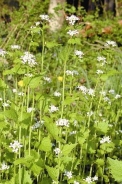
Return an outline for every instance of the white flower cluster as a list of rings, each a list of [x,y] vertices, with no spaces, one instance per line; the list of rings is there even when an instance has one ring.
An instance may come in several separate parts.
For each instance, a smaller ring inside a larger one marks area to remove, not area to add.
[[[61,118],[57,120],[56,123],[57,126],[64,126],[69,127],[69,120],[65,119],[61,119]]]
[[[70,171],[65,171],[64,175],[68,177],[68,179],[70,179],[74,176],[72,176],[72,172]]]
[[[17,93],[18,96],[24,96],[24,93],[22,92],[17,92],[17,89],[13,89],[13,91],[12,89],[13,93]]]
[[[47,77],[43,77],[44,80],[49,83],[51,82],[51,78]]]
[[[67,15],[66,20],[68,20],[70,25],[74,25],[77,20],[79,20],[79,18],[77,16],[73,15],[69,16],[68,17]]]
[[[84,53],[82,51],[76,50],[75,51],[75,55],[79,57],[80,59],[83,58]]]
[[[29,78],[33,77],[33,74],[27,73],[29,74],[25,74],[26,77],[31,77]]]
[[[5,55],[8,53],[2,49],[0,49],[0,56],[5,57]]]
[[[102,56],[98,56],[97,59],[97,61],[102,62],[101,65],[102,66],[104,66],[107,62],[106,63],[106,58]]]
[[[56,97],[60,97],[61,95],[61,93],[56,91],[54,93],[55,98]]]
[[[88,178],[87,176],[85,180],[84,178],[85,182],[87,182],[87,184],[91,184],[93,182],[98,180],[98,177],[96,176],[92,177],[88,176]]]
[[[4,107],[9,107],[10,105],[10,101],[8,99],[6,103],[5,101],[2,105]]]
[[[59,108],[53,105],[51,105],[49,111],[51,113],[55,112],[59,110]]]
[[[27,113],[30,113],[34,111],[36,109],[32,107],[28,107],[30,108],[27,108]]]
[[[56,155],[59,155],[61,152],[60,148],[55,148],[54,151]]]
[[[103,71],[98,69],[96,72],[96,74],[101,75],[99,74],[103,74]]]
[[[81,184],[77,181],[74,181],[74,184]]]
[[[31,128],[33,130],[40,128],[44,123],[44,121],[42,119],[41,121],[37,121]]]
[[[114,89],[110,89],[108,92],[111,94],[114,94],[115,92],[115,90]]]
[[[93,111],[89,111],[88,113],[87,111],[87,116],[89,117],[93,115],[94,114]]]
[[[9,168],[9,166],[3,162],[1,165],[0,170],[2,171],[10,169]]]
[[[11,49],[14,50],[14,49],[17,50],[15,49],[19,50],[21,47],[18,45],[11,45]]]
[[[87,94],[91,96],[95,96],[95,90],[91,88],[87,89],[86,87],[81,85],[81,86],[76,87],[81,91],[82,91],[83,94]]]
[[[70,76],[77,75],[78,75],[78,72],[75,70],[69,71],[71,70],[66,70],[66,75],[72,75]]]
[[[25,52],[23,56],[21,56],[22,62],[23,64],[27,64],[31,67],[34,67],[37,63],[35,61],[35,56],[29,52]]]
[[[114,41],[106,41],[105,46],[108,47],[110,46],[115,47],[117,46],[117,43]]]
[[[49,16],[44,14],[39,16],[42,20],[46,20],[46,21],[50,22]]]
[[[110,143],[111,141],[109,136],[104,136],[100,141],[101,144],[106,143]]]
[[[19,148],[23,147],[19,142],[15,140],[14,143],[10,143],[10,146],[8,147],[11,147],[13,152],[17,153],[19,149]]]
[[[80,33],[76,30],[70,30],[66,33],[69,34],[71,36],[73,36],[77,34],[78,34]]]
[[[121,98],[121,95],[117,94],[116,93],[115,99],[117,99]]]

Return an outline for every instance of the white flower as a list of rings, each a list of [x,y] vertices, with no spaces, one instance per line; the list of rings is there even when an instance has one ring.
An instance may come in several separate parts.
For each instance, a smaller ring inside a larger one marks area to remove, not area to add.
[[[21,47],[18,45],[11,45],[11,49],[14,50],[15,49],[19,50]]]
[[[68,177],[68,179],[71,179],[72,177],[72,172],[70,171],[65,171],[64,175]]]
[[[75,55],[79,57],[79,58],[83,58],[84,53],[82,51],[76,50],[75,51]]]
[[[92,179],[89,175],[88,177],[85,178],[87,179],[83,179],[88,183],[86,184],[91,184],[92,183]]]
[[[61,118],[57,120],[56,123],[57,126],[64,126],[69,127],[69,120],[65,119],[61,119]]]
[[[56,155],[59,155],[61,152],[60,148],[55,148],[54,151]]]
[[[23,147],[19,142],[15,140],[13,144],[11,142],[9,147],[11,147],[13,152],[17,153],[19,149],[19,148]]]
[[[79,182],[75,181],[74,180],[74,184],[81,184]]]
[[[0,49],[0,56],[4,57],[7,53],[7,52],[2,49]]]
[[[5,102],[1,105],[4,107],[9,107],[10,105],[10,104]]]
[[[99,74],[103,74],[103,71],[101,70],[97,70],[96,72],[99,76]]]
[[[105,91],[101,91],[100,93],[103,97],[104,95],[105,97],[106,93]]]
[[[55,112],[59,110],[58,107],[54,106],[55,105],[51,105],[49,111],[51,113]]]
[[[31,127],[33,131],[34,130],[40,128],[44,123],[44,121],[42,120],[40,121],[38,121]]]
[[[61,93],[56,91],[54,92],[54,96],[59,97],[61,96]]]
[[[91,110],[90,112],[87,112],[87,116],[89,116],[89,117],[93,115],[94,114]]]
[[[2,97],[1,99],[0,97],[0,101],[3,101]]]
[[[69,18],[67,15],[66,20],[68,20],[70,25],[74,25],[77,20],[79,20],[79,18],[74,15],[71,15]]]
[[[101,144],[106,143],[104,142],[109,143],[111,142],[111,141],[109,136],[104,136],[100,141]]]
[[[43,20],[45,20],[49,22],[50,20],[49,21],[49,16],[47,15],[43,15],[45,14],[38,16]]]
[[[121,95],[117,94],[116,93],[115,99],[117,99],[121,98]]]
[[[17,93],[17,89],[13,89],[13,91],[12,89],[13,93]]]
[[[28,74],[30,73],[24,75],[27,77],[32,77],[34,75],[32,74]]]
[[[70,135],[74,135],[78,132],[77,131],[74,131],[70,132]]]
[[[6,164],[5,163],[4,161],[1,165],[0,169],[1,171],[6,170],[10,169],[8,168],[10,167]]]
[[[27,64],[31,67],[34,67],[37,63],[35,61],[35,56],[32,54],[28,52],[25,52],[23,56],[21,56],[22,62],[23,64]]]
[[[66,74],[69,75],[73,75],[71,76],[75,75],[78,75],[78,72],[75,70],[69,71],[71,70],[66,70]]]
[[[91,88],[87,90],[87,93],[91,96],[95,96],[95,94],[93,93],[95,93],[94,89],[91,89]]]
[[[36,26],[40,25],[40,22],[38,21],[39,22],[35,22],[35,24]]]
[[[105,46],[108,47],[110,46],[115,47],[117,46],[117,43],[114,41],[106,41]]]
[[[71,36],[73,36],[79,33],[77,30],[70,30],[66,33],[69,34]]]
[[[114,94],[115,93],[114,89],[113,89],[109,90],[110,95],[111,94]]]
[[[77,88],[81,91],[82,91],[83,94],[86,94],[87,92],[87,88],[84,86],[78,86]]]
[[[50,83],[51,82],[51,78],[47,77],[43,77],[43,78],[45,81]]]
[[[98,62],[102,61],[106,61],[106,58],[102,56],[98,56],[97,59],[97,61],[100,61]]]
[[[98,176],[95,175],[92,179],[92,181],[97,181],[98,180]]]
[[[110,99],[107,97],[105,97],[103,98],[105,102],[110,102]]]
[[[24,93],[22,92],[18,92],[18,96],[24,96]]]
[[[27,108],[27,113],[30,113],[36,109],[32,107],[28,107],[30,108]]]

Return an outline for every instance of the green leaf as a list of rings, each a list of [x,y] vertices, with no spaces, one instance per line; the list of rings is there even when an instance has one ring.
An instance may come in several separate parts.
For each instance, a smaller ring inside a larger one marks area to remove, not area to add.
[[[49,137],[44,137],[42,141],[40,146],[39,147],[40,150],[47,152],[51,151],[52,146],[51,141]]]
[[[40,173],[43,169],[38,165],[35,163],[30,167],[31,172],[32,170],[33,172],[36,176],[40,174]]]
[[[29,83],[29,87],[32,88],[37,88],[40,84],[40,83],[42,76],[38,76],[33,78],[32,78]]]
[[[106,134],[108,130],[108,122],[99,122],[95,124],[95,127],[97,131],[98,132]]]
[[[0,80],[0,90],[7,88],[7,86],[3,80],[1,78]]]
[[[6,117],[15,121],[17,121],[18,117],[18,116],[15,110],[11,108],[10,110],[6,110],[4,113],[4,114]]]
[[[118,182],[122,182],[122,161],[114,160],[108,157],[109,168],[112,175],[114,179]]]
[[[47,171],[49,175],[54,181],[58,181],[58,177],[59,171],[56,167],[54,168],[55,167],[50,167],[46,165],[47,166],[45,166]]]
[[[58,43],[54,41],[55,42],[46,42],[47,49],[48,47],[49,49],[55,47],[57,47],[59,44]]]
[[[62,155],[66,156],[67,155],[75,148],[77,144],[70,144],[68,145],[69,144],[65,145],[64,146],[62,150]]]
[[[104,166],[104,161],[105,163],[104,159],[97,159],[95,162],[96,164],[100,166]]]

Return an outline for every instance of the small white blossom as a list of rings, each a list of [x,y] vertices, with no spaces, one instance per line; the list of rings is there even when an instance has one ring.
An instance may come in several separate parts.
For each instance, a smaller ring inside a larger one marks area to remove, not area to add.
[[[47,77],[43,77],[44,80],[49,83],[51,82],[51,78]]]
[[[103,98],[105,102],[110,102],[110,99],[107,97],[105,97]]]
[[[69,120],[65,119],[61,119],[61,118],[57,120],[56,123],[57,126],[64,126],[69,127]]]
[[[72,172],[70,171],[65,171],[64,175],[68,177],[68,179],[70,179],[74,176],[72,176]]]
[[[106,61],[106,58],[102,56],[98,56],[97,59],[97,61],[100,61],[98,62],[102,61]]]
[[[55,148],[54,151],[56,155],[59,155],[61,152],[60,148]]]
[[[111,141],[109,136],[104,136],[100,141],[101,144],[106,143],[104,142],[109,143],[111,142]]]
[[[94,93],[95,93],[94,89],[91,89],[91,88],[87,90],[88,95],[92,96],[96,96],[95,95]]]
[[[99,76],[99,74],[103,74],[103,71],[101,70],[97,70],[96,72]]]
[[[5,163],[4,161],[1,165],[0,170],[2,171],[10,169],[8,168],[10,167],[6,164]]]
[[[17,153],[19,149],[19,148],[23,147],[19,142],[15,140],[14,143],[10,143],[10,146],[8,147],[11,147],[13,152]]]
[[[84,86],[78,86],[77,88],[81,91],[82,91],[83,94],[86,94],[87,92],[87,88]]]
[[[74,131],[70,132],[70,135],[74,135],[78,132],[77,131]]]
[[[9,107],[10,105],[10,104],[5,102],[1,105],[4,107]]]
[[[114,91],[116,90],[113,89],[109,90],[110,95],[111,94],[114,94],[116,92]]]
[[[28,74],[30,73],[24,75],[27,77],[33,77],[33,74]]]
[[[92,179],[92,181],[97,181],[98,180],[98,176],[95,175]]]
[[[30,113],[36,109],[32,107],[28,107],[30,108],[27,108],[27,113]]]
[[[12,89],[13,93],[17,93],[17,89],[13,89],[13,91]]]
[[[100,93],[103,97],[104,95],[105,97],[106,93],[105,91],[101,91]]]
[[[14,50],[15,49],[19,50],[21,47],[18,45],[11,45],[11,49]]]
[[[77,181],[74,181],[74,184],[81,184]]]
[[[69,34],[71,36],[73,36],[77,34],[78,34],[80,33],[76,30],[70,30],[66,33]]]
[[[88,183],[86,184],[91,184],[92,183],[92,179],[89,175],[88,177],[85,178],[87,179],[83,179]]]
[[[61,93],[56,91],[54,92],[54,96],[59,97],[61,96]]]
[[[3,101],[2,97],[1,99],[0,97],[0,101]]]
[[[106,41],[105,46],[108,47],[110,46],[115,47],[117,46],[117,43],[114,41]]]
[[[24,96],[24,93],[22,92],[18,92],[18,96]]]
[[[40,128],[44,123],[44,121],[42,119],[41,121],[37,121],[32,127],[31,125],[31,129],[34,130]]]
[[[37,63],[35,61],[35,56],[32,54],[28,52],[25,52],[23,56],[21,56],[22,62],[23,64],[27,64],[31,67],[34,67]]]
[[[59,110],[59,108],[53,105],[51,105],[49,111],[51,113],[55,112]]]
[[[49,16],[47,15],[43,15],[45,14],[39,16],[42,20],[46,20],[46,21],[50,22]]]
[[[87,112],[87,116],[89,116],[89,117],[93,115],[94,114],[93,111],[89,111],[91,112]]]
[[[117,94],[116,93],[115,99],[117,99],[121,98],[121,95]]]
[[[75,51],[75,55],[79,57],[79,58],[83,58],[84,53],[82,51],[76,50]]]
[[[73,76],[74,75],[78,75],[78,72],[75,70],[69,71],[71,70],[66,70],[66,74],[69,75]]]
[[[79,18],[77,16],[73,15],[72,14],[69,18],[67,15],[66,20],[68,20],[70,25],[74,25],[77,20],[79,20]]]
[[[38,21],[39,22],[35,22],[35,24],[36,26],[40,25],[40,22]]]
[[[0,56],[5,57],[5,55],[8,53],[2,49],[0,49]]]

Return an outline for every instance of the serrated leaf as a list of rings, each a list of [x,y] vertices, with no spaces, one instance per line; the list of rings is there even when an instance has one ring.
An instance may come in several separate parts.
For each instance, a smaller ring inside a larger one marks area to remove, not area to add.
[[[35,175],[39,175],[42,170],[42,168],[38,165],[35,163],[30,167],[31,172],[32,170]]]
[[[114,179],[118,182],[122,182],[122,161],[114,160],[108,157],[109,168],[112,175]]]
[[[37,76],[37,77],[32,78],[29,83],[29,87],[32,88],[37,88],[39,85],[42,77],[41,76]]]
[[[108,123],[106,122],[99,122],[95,124],[95,127],[98,133],[99,132],[106,134],[108,130]]]
[[[66,146],[65,144],[62,150],[62,155],[66,156],[67,155],[75,148],[77,144],[67,144]]]
[[[104,161],[105,163],[104,159],[97,159],[95,162],[96,164],[100,166],[104,166]]]
[[[49,175],[54,181],[58,181],[58,177],[59,171],[56,167],[54,168],[55,167],[50,167],[46,165],[47,166],[45,166],[47,171]]]
[[[44,137],[42,141],[40,146],[39,147],[40,150],[47,152],[51,151],[52,146],[51,141],[49,137]]]

